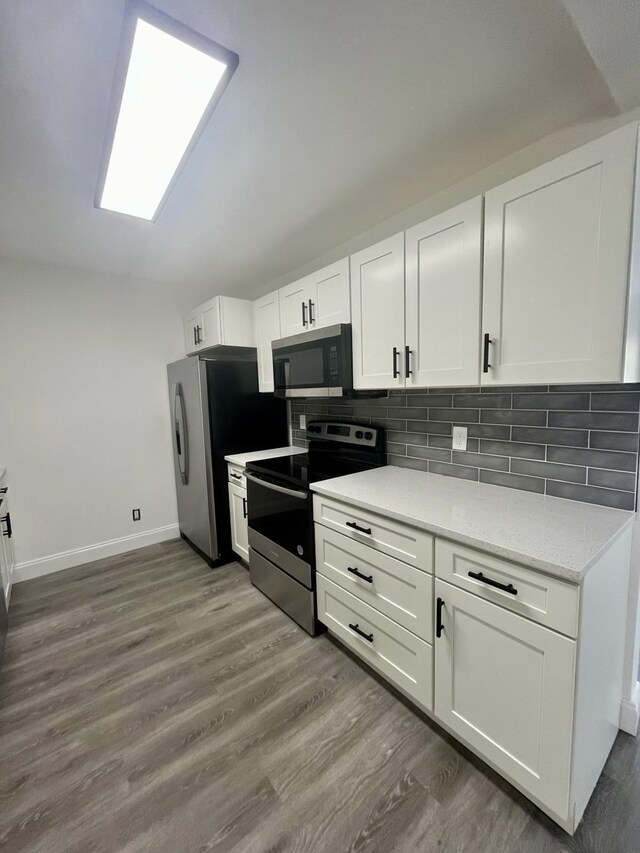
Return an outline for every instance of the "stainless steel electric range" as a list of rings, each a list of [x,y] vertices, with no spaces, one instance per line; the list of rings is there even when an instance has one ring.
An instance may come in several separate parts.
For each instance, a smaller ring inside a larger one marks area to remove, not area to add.
[[[310,634],[314,635],[325,629],[317,620],[316,609],[315,558],[311,483],[385,465],[385,441],[383,429],[362,424],[314,421],[307,426],[308,454],[249,462],[246,469],[250,576],[252,583]]]

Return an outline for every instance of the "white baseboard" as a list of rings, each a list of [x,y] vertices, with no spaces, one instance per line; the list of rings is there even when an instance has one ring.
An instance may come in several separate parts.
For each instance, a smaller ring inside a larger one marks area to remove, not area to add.
[[[619,728],[623,731],[634,736],[637,734],[640,717],[640,682],[636,682],[632,695],[630,699],[623,699],[621,709]]]
[[[13,584],[112,556],[179,537],[179,524],[172,524],[143,532],[97,544],[67,551],[34,560],[16,564],[13,571],[11,579]]]

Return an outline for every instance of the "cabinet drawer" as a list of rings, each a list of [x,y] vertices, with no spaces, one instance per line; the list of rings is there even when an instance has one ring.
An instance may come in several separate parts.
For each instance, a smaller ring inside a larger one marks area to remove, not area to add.
[[[435,564],[437,577],[553,629],[575,638],[578,630],[579,590],[577,586],[493,556],[438,538],[435,549]],[[504,591],[488,583],[487,579],[512,588],[515,592]],[[471,575],[483,575],[484,581]]]
[[[429,712],[432,708],[433,647],[321,575],[317,575],[318,617],[341,641],[421,707]],[[356,626],[363,636],[349,626]]]
[[[243,467],[232,463],[228,463],[228,477],[229,483],[239,486],[242,488],[247,489],[244,469]]]
[[[314,498],[314,520],[320,524],[338,531],[355,540],[427,572],[433,573],[433,536],[423,531],[366,510],[344,504],[332,499],[316,494]]]
[[[432,576],[322,525],[315,524],[316,553],[316,570],[322,575],[423,639],[432,642],[433,638],[433,580]]]

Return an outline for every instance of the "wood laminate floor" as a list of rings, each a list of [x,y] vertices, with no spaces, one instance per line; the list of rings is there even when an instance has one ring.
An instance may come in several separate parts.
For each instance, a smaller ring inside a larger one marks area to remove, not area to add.
[[[249,584],[248,573],[237,563],[212,571],[183,543],[177,540],[15,586],[11,607],[10,630],[0,682],[0,849],[9,853],[105,853],[115,851],[163,853],[305,851],[309,853],[447,851],[502,853],[577,851],[640,851],[640,754],[635,739],[620,734],[579,831],[572,840],[513,789],[406,704],[326,636],[312,640]]]

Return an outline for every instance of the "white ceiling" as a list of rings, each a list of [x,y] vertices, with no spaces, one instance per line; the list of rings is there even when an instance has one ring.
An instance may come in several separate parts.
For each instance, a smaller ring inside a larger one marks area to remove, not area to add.
[[[579,119],[618,111],[610,90],[561,0],[158,0],[154,5],[240,54],[240,65],[155,225],[94,209],[93,202],[124,5],[122,0],[3,0],[0,9],[0,254],[89,269],[178,282],[186,288],[209,284],[212,292],[249,294],[436,191],[553,131]]]

